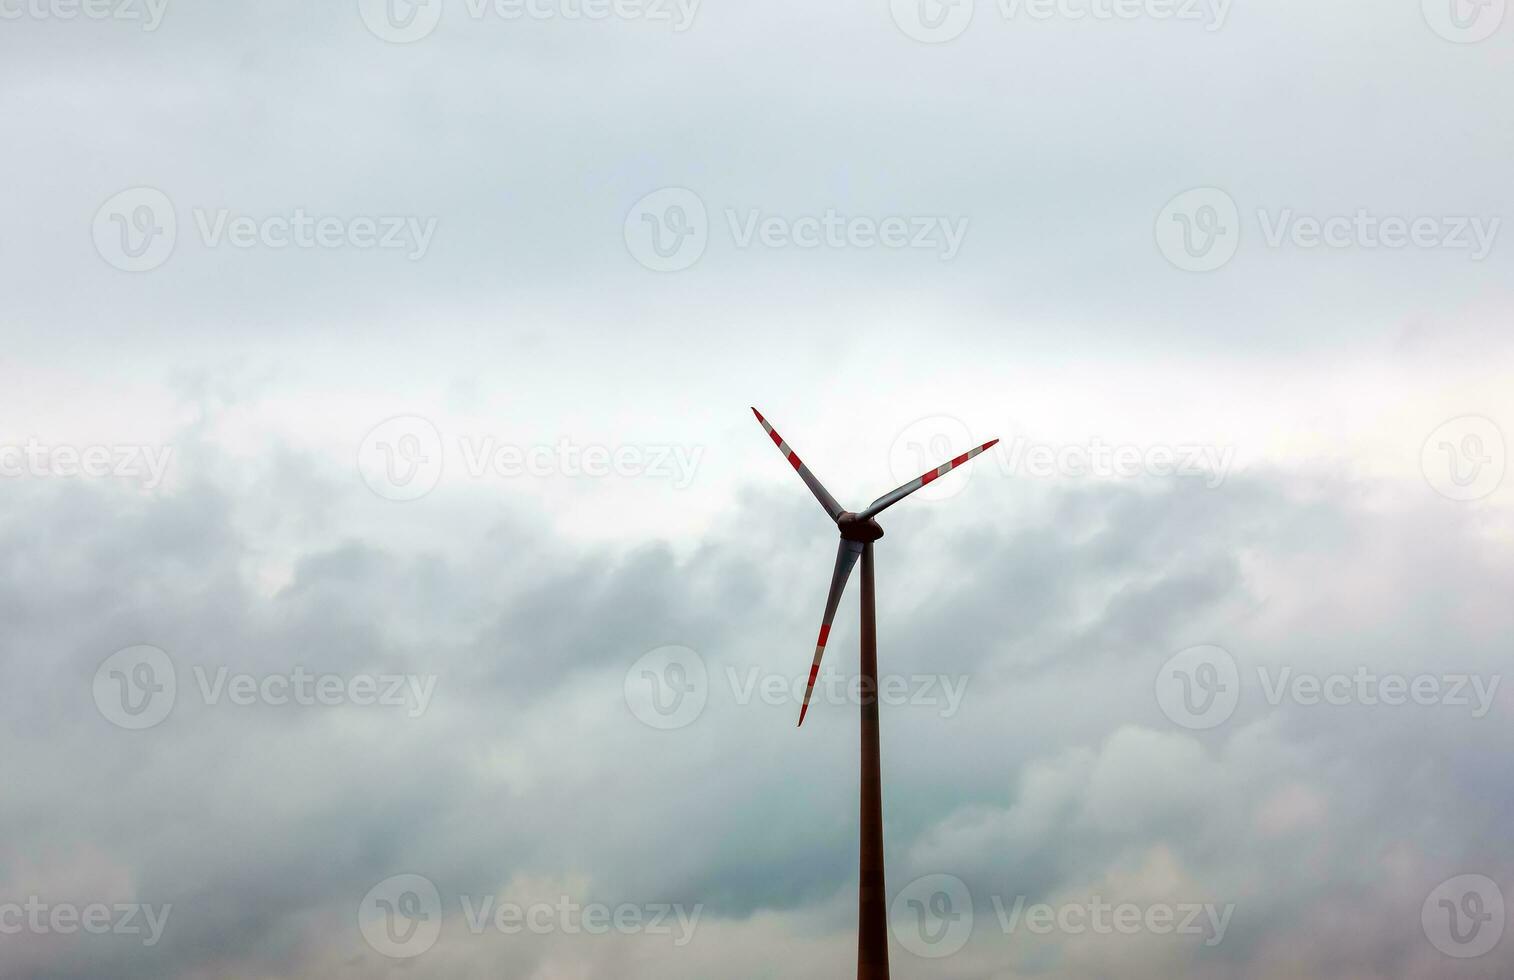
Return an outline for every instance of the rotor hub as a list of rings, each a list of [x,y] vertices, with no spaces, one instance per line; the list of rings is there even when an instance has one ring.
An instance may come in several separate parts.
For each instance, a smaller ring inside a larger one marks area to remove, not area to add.
[[[875,541],[884,536],[884,531],[874,518],[862,519],[857,514],[850,512],[844,512],[838,519],[838,524],[842,538],[846,540],[867,543]]]

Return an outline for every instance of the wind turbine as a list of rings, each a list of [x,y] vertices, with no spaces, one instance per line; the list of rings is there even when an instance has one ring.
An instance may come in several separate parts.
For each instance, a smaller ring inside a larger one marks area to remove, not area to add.
[[[861,836],[859,880],[858,980],[889,980],[888,941],[883,840],[877,670],[875,573],[873,543],[885,534],[875,518],[882,511],[997,444],[997,439],[970,450],[875,500],[859,514],[844,510],[755,406],[751,410],[774,443],[838,527],[840,534],[836,562],[798,722],[803,724],[838,605],[853,567],[861,558]]]

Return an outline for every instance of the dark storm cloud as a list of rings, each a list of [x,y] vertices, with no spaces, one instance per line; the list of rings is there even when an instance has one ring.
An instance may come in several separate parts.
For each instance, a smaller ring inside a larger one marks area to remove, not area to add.
[[[173,902],[174,920],[159,948],[106,955],[120,976],[308,975],[332,955],[370,972],[382,965],[355,935],[351,911],[369,886],[396,872],[423,869],[448,896],[490,894],[518,876],[588,877],[591,896],[703,903],[712,922],[755,929],[755,915],[826,909],[853,881],[853,710],[826,704],[796,737],[788,705],[738,704],[724,678],[753,664],[798,675],[828,562],[807,511],[764,495],[745,498],[736,525],[772,528],[759,545],[719,533],[684,557],[655,542],[623,550],[566,548],[519,529],[509,550],[488,530],[453,552],[414,553],[349,542],[302,548],[283,587],[261,590],[245,574],[241,505],[205,486],[153,498],[69,489],[20,493],[0,526],[12,594],[27,594],[4,644],[9,729],[6,862],[59,875],[73,849],[126,873],[142,901]],[[905,704],[886,725],[894,880],[937,871],[959,874],[980,894],[1053,895],[1166,850],[1205,889],[1242,905],[1216,975],[1270,977],[1269,946],[1330,902],[1367,903],[1383,921],[1403,910],[1371,898],[1385,852],[1414,853],[1420,878],[1469,866],[1507,872],[1497,841],[1509,806],[1504,714],[1473,721],[1422,710],[1266,708],[1253,696],[1218,733],[1186,733],[1155,712],[1150,682],[1168,652],[1193,641],[1227,642],[1243,665],[1300,661],[1299,650],[1350,651],[1334,659],[1434,669],[1453,648],[1459,670],[1497,669],[1508,614],[1444,621],[1433,610],[1507,592],[1510,571],[1455,508],[1415,509],[1411,521],[1318,501],[1308,481],[1277,474],[1238,478],[1216,493],[1165,487],[1011,491],[1016,517],[971,533],[926,515],[882,550],[891,608],[916,610],[887,643],[888,669],[964,672],[972,684],[956,718]],[[246,670],[417,671],[440,676],[433,706],[419,719],[381,709],[200,705],[190,666]],[[163,646],[179,664],[181,702],[162,727],[139,733],[112,728],[89,700],[91,674],[111,650],[140,641]],[[711,703],[695,725],[667,733],[640,725],[620,697],[623,674],[642,651],[671,641],[700,649],[711,671]],[[1375,651],[1352,647],[1375,614],[1312,601],[1395,584],[1406,590],[1438,562],[1439,578],[1398,621],[1398,640]],[[101,945],[58,949],[33,976],[89,976],[99,969]],[[1340,553],[1328,584],[1290,576],[1318,532]],[[938,600],[932,562],[943,545],[960,546],[965,590]],[[839,622],[831,668],[849,671],[855,634],[849,601]],[[996,945],[988,928],[950,967],[965,978]],[[502,591],[514,554],[532,554],[530,581]],[[53,799],[75,802],[48,820]],[[695,962],[670,951],[663,967]]]

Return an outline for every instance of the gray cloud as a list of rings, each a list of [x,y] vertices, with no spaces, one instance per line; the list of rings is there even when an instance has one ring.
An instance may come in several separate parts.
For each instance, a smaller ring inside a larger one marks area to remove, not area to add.
[[[0,476],[0,926],[9,901],[172,903],[164,940],[0,932],[0,978],[610,977],[837,976],[853,969],[856,706],[824,700],[793,729],[833,551],[831,530],[746,415],[759,403],[842,500],[854,506],[917,472],[914,420],[944,417],[977,439],[1233,450],[1224,480],[1040,476],[988,455],[954,499],[890,510],[878,556],[885,672],[967,685],[949,718],[939,700],[889,705],[884,726],[890,885],[955,874],[975,898],[972,940],[940,961],[895,946],[896,977],[1488,978],[1509,975],[1511,940],[1470,961],[1437,951],[1419,922],[1430,889],[1456,874],[1487,874],[1512,898],[1508,730],[1514,687],[1495,690],[1486,718],[1458,706],[1268,703],[1267,682],[1286,675],[1498,676],[1513,632],[1507,484],[1468,504],[1436,495],[1425,440],[1447,420],[1476,414],[1512,430],[1509,250],[1501,239],[1482,263],[1458,251],[1267,246],[1256,213],[1509,216],[1508,24],[1480,45],[1444,41],[1418,6],[1235,5],[1219,31],[1182,23],[1007,20],[986,0],[958,40],[929,46],[901,31],[890,6],[701,5],[688,32],[649,22],[468,18],[458,0],[426,41],[389,45],[366,30],[358,5],[171,3],[161,27],[32,16],[0,22],[0,111],[9,152],[0,221],[0,450],[26,444],[172,448],[166,481]],[[991,899],[1068,904],[1092,897],[1236,905],[1224,941],[1211,948],[1163,936],[1005,935]],[[656,935],[470,932],[463,897],[702,906],[692,942]],[[437,221],[424,258],[381,249],[208,246],[196,222],[221,210],[260,221],[293,213]],[[753,211],[788,222],[821,215],[967,219],[961,252],[738,245],[729,223]],[[458,445],[474,437],[522,447],[675,447],[700,461],[688,479],[470,473]],[[442,940],[419,960],[390,960],[363,939],[357,909],[372,886],[402,872],[426,875],[443,898]],[[1176,193],[1220,186],[1241,214],[1241,250],[1221,270],[1189,274],[1164,257],[1153,222]],[[635,202],[664,186],[692,189],[710,215],[707,250],[688,270],[657,274],[638,263],[624,231]],[[102,203],[139,185],[170,196],[180,233],[166,264],[143,274],[112,268],[92,237]],[[442,438],[437,487],[404,504],[365,487],[353,459],[379,422],[421,416]],[[1240,684],[1234,714],[1210,730],[1186,730],[1163,713],[1155,682],[1169,656],[1202,643],[1230,651]],[[237,704],[215,678],[283,679],[294,674],[435,680],[426,705]],[[169,718],[144,732],[118,728],[94,700],[105,658],[143,643],[171,657],[179,690]],[[644,725],[625,694],[633,664],[666,645],[694,649],[710,681],[700,715],[674,731]],[[856,657],[855,585],[836,623],[826,669],[845,678]]]
[[[23,494],[0,528],[12,571],[33,597],[5,644],[10,757],[21,761],[4,811],[6,883],[100,895],[115,874],[139,900],[174,903],[165,942],[145,952],[120,942],[49,946],[20,976],[131,976],[383,974],[387,966],[355,934],[355,903],[390,874],[417,870],[436,881],[451,911],[442,942],[422,963],[442,977],[503,961],[521,971],[606,970],[608,948],[641,948],[638,970],[693,976],[716,948],[780,928],[846,945],[853,848],[853,712],[828,704],[796,735],[788,705],[740,704],[724,673],[751,665],[798,676],[826,568],[809,511],[764,493],[741,503],[738,526],[771,525],[765,548],[721,532],[686,556],[657,543],[585,557],[515,526],[509,517],[466,542],[456,557],[346,543],[302,548],[286,586],[261,591],[242,568],[255,539],[237,528],[243,508],[205,486],[147,499],[111,490],[41,489]],[[1261,977],[1368,967],[1397,978],[1455,974],[1412,939],[1421,899],[1438,880],[1474,868],[1506,882],[1504,707],[1477,721],[1446,708],[1268,707],[1251,680],[1236,717],[1214,732],[1185,732],[1157,712],[1151,682],[1167,653],[1195,641],[1224,642],[1241,663],[1499,671],[1509,566],[1462,510],[1417,508],[1381,514],[1354,506],[1338,481],[1323,508],[1307,477],[1260,473],[1199,497],[1181,487],[1085,488],[1044,506],[1020,490],[1003,526],[971,533],[948,526],[929,505],[898,517],[881,553],[887,670],[964,672],[971,683],[958,717],[902,704],[885,725],[893,884],[938,871],[963,877],[979,901],[975,939],[943,965],[952,977],[1088,970],[1100,947],[1066,937],[1049,945],[999,934],[990,899],[1045,901],[1103,888],[1236,903],[1233,931],[1218,950],[1149,950],[1124,959],[1129,974]],[[706,921],[686,951],[642,937],[473,937],[461,918],[460,896],[557,893],[582,901],[703,903]],[[385,708],[203,705],[189,670],[225,664],[236,670],[412,671],[439,675],[435,705],[419,719]],[[111,650],[142,641],[164,647],[177,663],[182,695],[168,722],[147,732],[122,732],[100,717],[88,693],[94,669]],[[660,733],[637,722],[620,697],[623,674],[643,651],[670,642],[702,652],[712,676],[709,706],[690,728]],[[964,559],[959,589],[940,602],[928,557],[948,544]],[[1393,611],[1389,637],[1379,607],[1348,603],[1384,589],[1418,597]],[[849,671],[856,634],[848,602],[829,667]],[[522,552],[533,556],[530,579],[506,593],[494,587]],[[1291,573],[1330,553],[1329,582]],[[927,965],[900,952],[899,974],[920,976]],[[1041,588],[1026,599],[1005,585],[1038,577]],[[1070,514],[1092,533],[1062,534]],[[1483,613],[1443,619],[1445,605]]]

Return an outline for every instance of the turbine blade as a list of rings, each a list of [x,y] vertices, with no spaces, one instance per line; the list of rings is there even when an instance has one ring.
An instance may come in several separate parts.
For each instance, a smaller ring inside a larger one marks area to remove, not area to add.
[[[900,500],[975,457],[998,443],[998,438],[971,450],[924,474],[920,477],[888,493],[874,501],[859,515],[859,519],[864,520],[870,519]]]
[[[798,722],[799,726],[803,724],[828,639],[831,626],[849,576],[863,550],[863,543],[843,540],[839,544],[837,557],[819,636]]]
[[[838,521],[844,510],[841,506],[757,409],[753,406],[752,411],[779,450],[794,468],[816,498],[826,510],[833,521]]]

